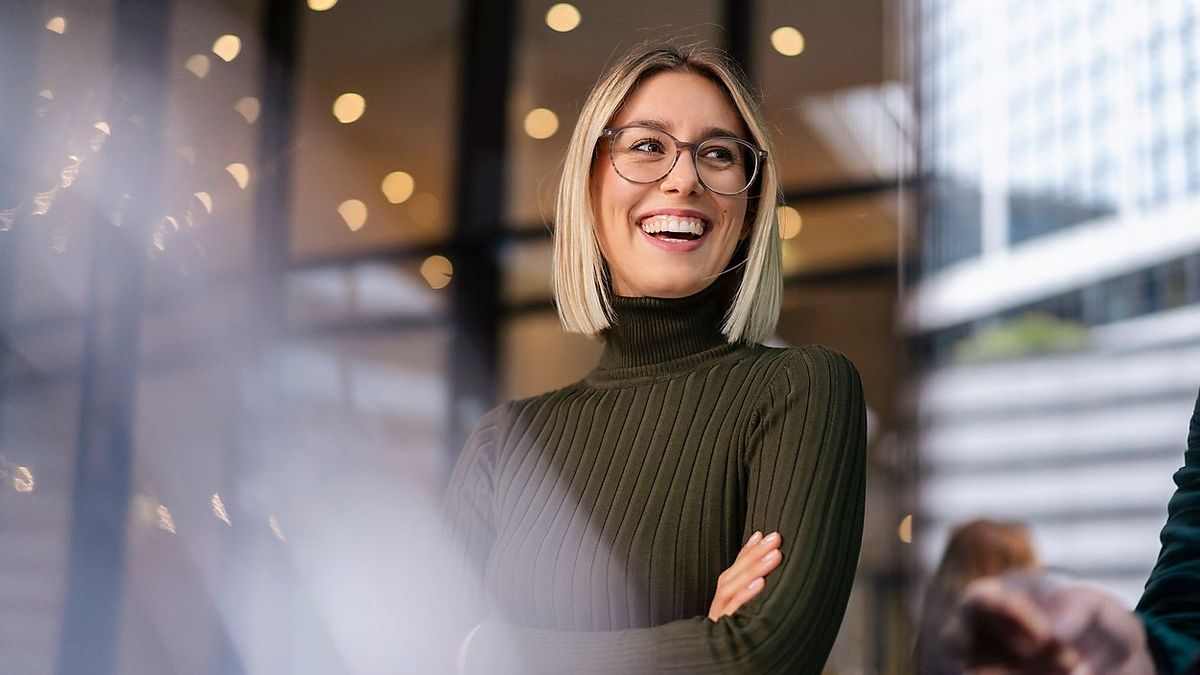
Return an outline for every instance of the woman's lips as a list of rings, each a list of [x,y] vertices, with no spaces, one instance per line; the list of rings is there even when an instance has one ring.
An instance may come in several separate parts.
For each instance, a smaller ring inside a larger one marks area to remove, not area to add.
[[[639,225],[636,229],[650,244],[667,251],[674,252],[688,252],[696,250],[702,246],[711,228],[706,226],[704,233],[699,237],[693,240],[676,240],[670,241],[661,239],[646,233]]]

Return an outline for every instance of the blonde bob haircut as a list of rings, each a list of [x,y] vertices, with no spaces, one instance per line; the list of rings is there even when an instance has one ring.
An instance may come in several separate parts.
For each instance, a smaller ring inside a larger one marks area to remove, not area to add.
[[[759,176],[748,190],[746,220],[753,225],[749,236],[739,243],[724,274],[735,274],[740,278],[721,329],[728,341],[764,342],[772,336],[778,319],[782,294],[781,247],[775,207],[780,198],[773,148],[754,98],[739,69],[721,52],[700,47],[644,46],[636,48],[602,75],[585,102],[567,148],[556,204],[553,261],[553,284],[558,314],[564,330],[597,338],[612,324],[609,271],[599,246],[590,186],[591,173],[602,133],[637,86],[651,76],[662,72],[688,72],[709,78],[727,94],[739,113],[752,142],[768,152]]]

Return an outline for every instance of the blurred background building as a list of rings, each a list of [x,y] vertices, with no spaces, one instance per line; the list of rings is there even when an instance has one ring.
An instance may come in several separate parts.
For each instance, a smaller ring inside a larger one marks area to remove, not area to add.
[[[473,423],[498,400],[531,395],[573,382],[592,367],[602,345],[561,331],[552,305],[549,272],[553,201],[563,151],[586,93],[608,62],[641,40],[687,39],[730,50],[761,90],[782,173],[785,304],[774,345],[825,343],[848,354],[862,372],[871,416],[867,530],[854,593],[828,673],[906,673],[919,588],[951,525],[980,515],[1028,520],[1049,563],[1103,582],[1133,602],[1152,562],[1200,371],[1200,227],[1191,222],[1200,188],[1196,1],[997,3],[933,0],[575,2],[516,0],[18,0],[0,6],[0,673],[317,674],[405,672],[405,626],[418,621],[407,602],[442,484]]]
[[[926,570],[937,559],[950,526],[976,513],[1028,522],[1046,564],[1103,583],[1133,606],[1157,556],[1157,542],[1200,376],[1200,4],[1189,0],[1059,2],[1043,5],[1017,0],[1006,3],[926,2],[921,4],[919,86],[923,199],[919,275],[903,308],[904,324],[919,344],[923,373],[913,384],[922,472],[918,492],[920,557]]]

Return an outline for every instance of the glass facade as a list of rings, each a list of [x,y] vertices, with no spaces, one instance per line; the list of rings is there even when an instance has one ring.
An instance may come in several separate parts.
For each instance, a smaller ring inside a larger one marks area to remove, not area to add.
[[[390,673],[405,662],[405,589],[434,522],[439,493],[455,458],[454,438],[500,399],[528,396],[574,382],[594,365],[601,343],[562,332],[551,297],[550,254],[554,198],[563,152],[584,99],[605,65],[636,43],[670,37],[742,53],[777,141],[787,225],[784,231],[785,309],[773,344],[828,343],[860,363],[873,413],[873,452],[888,452],[900,415],[891,393],[903,376],[893,335],[900,232],[906,229],[915,119],[901,54],[910,39],[889,3],[619,2],[584,7],[570,29],[549,18],[553,2],[262,2],[28,1],[0,9],[0,320],[0,538],[20,544],[0,547],[0,673]],[[905,569],[895,525],[906,514],[905,473],[884,462],[873,480],[866,552],[844,631],[830,664],[847,672],[900,667],[906,654]],[[797,55],[772,43],[772,33],[788,26],[803,34]],[[487,137],[472,122],[502,118],[500,132]],[[487,110],[471,110],[469,96],[489,96]],[[487,23],[511,19],[511,31]]]

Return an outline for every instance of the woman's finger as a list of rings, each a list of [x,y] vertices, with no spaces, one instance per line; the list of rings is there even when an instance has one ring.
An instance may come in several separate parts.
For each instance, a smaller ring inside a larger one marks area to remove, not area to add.
[[[756,596],[765,586],[765,581],[763,577],[758,577],[736,592],[732,598],[722,609],[719,614],[721,616],[731,615]]]
[[[756,531],[747,541],[731,566],[721,573],[710,609],[709,618],[715,621],[721,616],[733,613],[765,586],[764,577],[776,568],[782,560],[782,553],[778,550],[781,543],[781,537],[777,531],[763,537],[761,532]]]
[[[765,558],[780,547],[781,540],[778,533],[771,533],[754,544],[745,546],[734,562],[722,575],[722,582],[728,581],[732,589],[738,589],[749,583],[756,577],[766,575],[760,568]],[[774,560],[775,564],[770,566],[772,570],[779,560]]]

